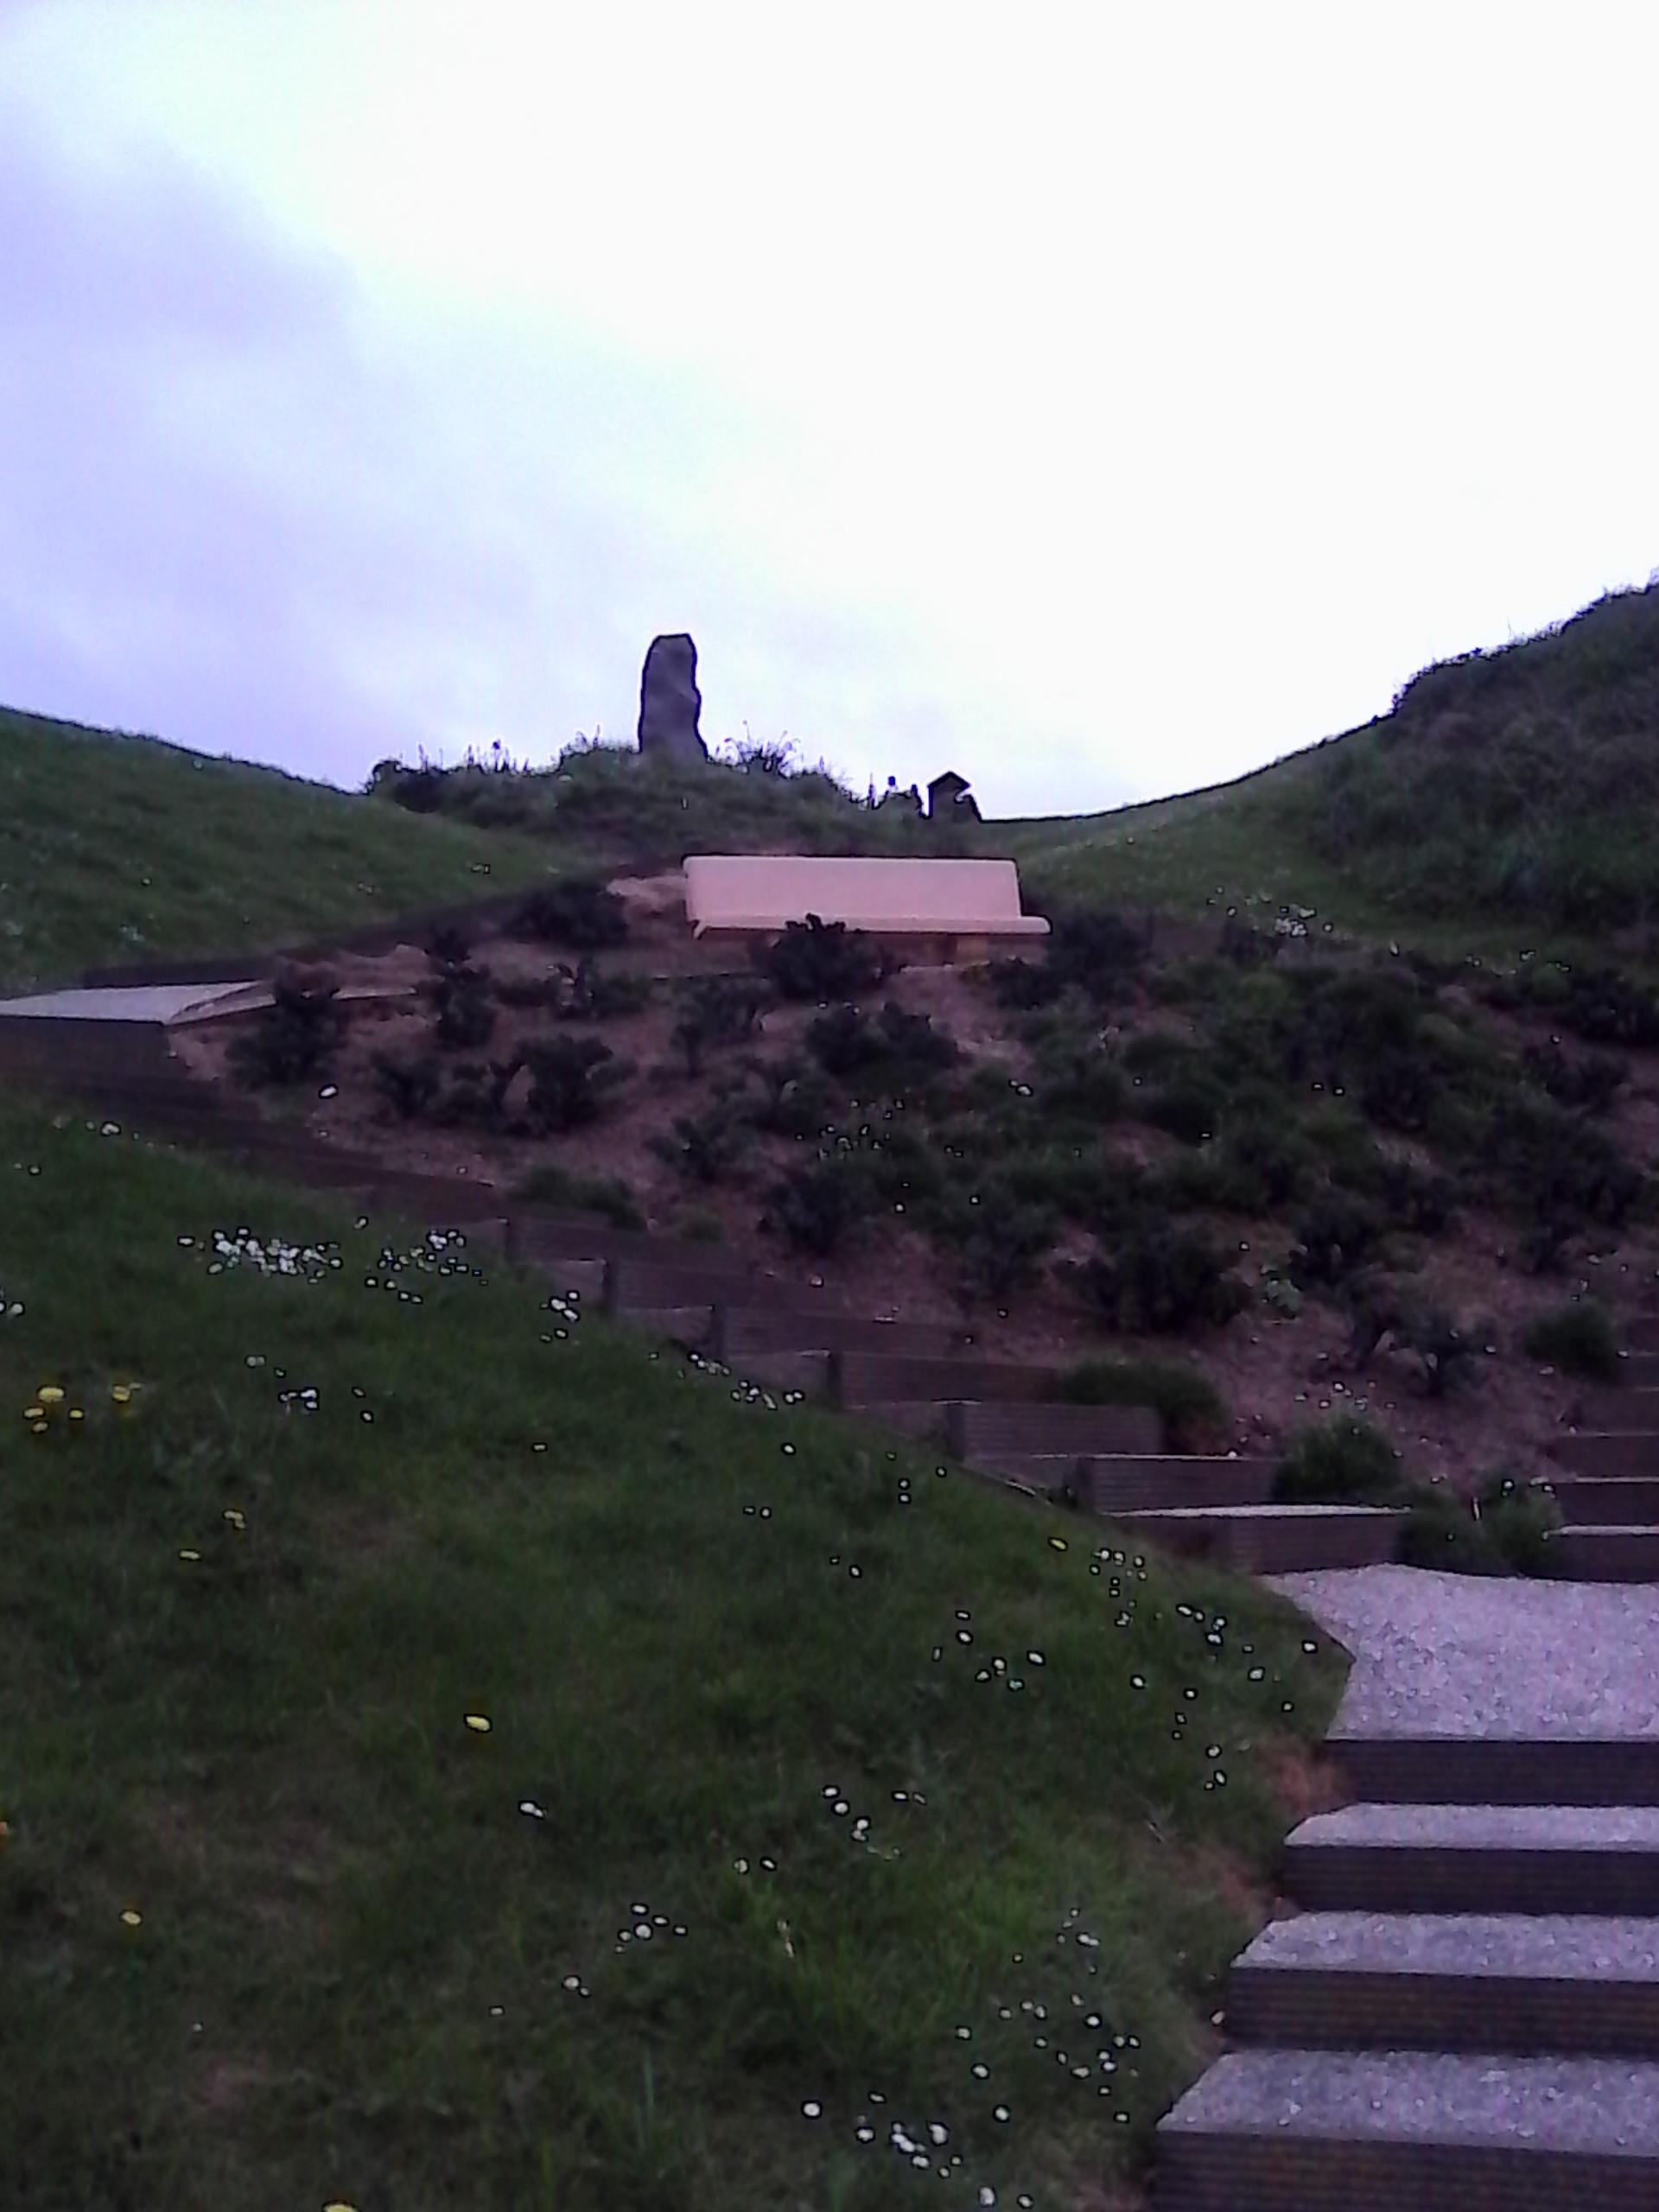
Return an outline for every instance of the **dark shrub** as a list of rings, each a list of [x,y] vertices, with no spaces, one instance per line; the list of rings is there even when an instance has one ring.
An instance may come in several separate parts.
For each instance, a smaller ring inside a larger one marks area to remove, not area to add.
[[[595,1039],[563,1036],[527,1045],[523,1056],[531,1078],[527,1106],[531,1126],[538,1131],[564,1132],[597,1119],[606,1094],[626,1079],[632,1067]]]
[[[1506,1566],[1514,1573],[1534,1577],[1548,1575],[1554,1567],[1553,1539],[1562,1523],[1560,1510],[1550,1493],[1501,1470],[1488,1479],[1475,1501],[1475,1514],[1487,1538]]]
[[[653,988],[650,977],[603,971],[590,959],[583,957],[574,965],[558,963],[550,982],[547,1001],[556,1019],[565,1020],[602,1020],[620,1018],[641,1010],[650,1001]]]
[[[817,1136],[828,1122],[831,1109],[830,1092],[817,1070],[781,1062],[760,1063],[750,1071],[757,1088],[743,1109],[751,1125],[777,1135],[801,1139]]]
[[[503,1005],[520,1011],[551,1007],[560,998],[563,988],[559,976],[548,977],[498,978],[493,986],[495,995]]]
[[[1079,1042],[1044,1050],[1038,1058],[1033,1088],[1045,1119],[1081,1122],[1088,1128],[1121,1117],[1128,1109],[1132,1095],[1129,1081],[1120,1061],[1102,1046]]]
[[[1459,1383],[1472,1379],[1477,1371],[1485,1332],[1465,1327],[1445,1307],[1437,1304],[1410,1302],[1406,1306],[1395,1329],[1395,1341],[1419,1361],[1423,1386],[1430,1397],[1440,1398]]]
[[[658,1132],[649,1140],[652,1151],[685,1175],[707,1185],[719,1182],[742,1154],[746,1134],[728,1100],[721,1100],[701,1116],[675,1117],[669,1132]]]
[[[1384,1225],[1372,1205],[1351,1192],[1332,1187],[1308,1206],[1296,1224],[1297,1243],[1289,1258],[1292,1279],[1300,1287],[1335,1285],[1382,1256]]]
[[[1529,1357],[1553,1365],[1567,1375],[1605,1382],[1615,1382],[1620,1379],[1621,1365],[1617,1334],[1607,1310],[1597,1300],[1574,1299],[1535,1319],[1527,1328],[1521,1343]]]
[[[1213,1384],[1197,1370],[1173,1361],[1090,1359],[1075,1364],[1062,1376],[1055,1395],[1067,1402],[1151,1407],[1163,1418],[1166,1449],[1177,1453],[1211,1451],[1225,1442],[1226,1410]]]
[[[873,1021],[851,1004],[835,1007],[816,1017],[805,1031],[804,1044],[828,1073],[845,1080],[856,1080],[880,1070],[893,1086],[921,1080],[929,1074],[954,1064],[959,1055],[956,1040],[949,1033],[936,1030],[928,1016],[910,1014],[889,1001]]]
[[[846,1153],[819,1158],[789,1171],[771,1188],[766,1224],[783,1235],[792,1246],[819,1257],[828,1256],[844,1243],[849,1232],[871,1214],[875,1198],[866,1161],[856,1154]]]
[[[496,1026],[497,1011],[491,1001],[491,982],[486,973],[466,964],[456,966],[435,963],[435,971],[423,987],[423,995],[435,1011],[435,1031],[438,1042],[448,1050],[477,1051],[487,1043]]]
[[[1478,1171],[1493,1198],[1506,1198],[1559,1243],[1586,1224],[1622,1228],[1645,1188],[1645,1179],[1601,1131],[1553,1103],[1516,1091],[1498,1098],[1489,1115]]]
[[[681,1011],[671,1032],[672,1040],[683,1056],[688,1075],[695,1078],[702,1072],[705,1053],[711,1048],[731,1046],[750,1040],[757,1034],[766,994],[761,985],[734,976],[691,978],[681,990]]]
[[[592,1177],[573,1173],[552,1162],[537,1166],[515,1186],[512,1196],[518,1203],[594,1213],[626,1230],[645,1230],[647,1220],[632,1190],[620,1178]]]
[[[998,1005],[1009,1011],[1032,1011],[1049,1006],[1066,989],[1066,978],[1046,963],[1036,963],[1016,957],[990,960],[983,972],[988,987]]]
[[[1588,1042],[1618,1046],[1630,1049],[1650,1049],[1659,1045],[1659,1007],[1652,993],[1612,967],[1570,970],[1567,979],[1567,999],[1560,1014],[1564,1023]]]
[[[1148,937],[1113,910],[1077,910],[1054,918],[1048,942],[1047,969],[1060,988],[1073,985],[1096,1003],[1114,1002],[1132,993],[1151,950]]]
[[[1529,1046],[1522,1056],[1526,1072],[1560,1105],[1592,1115],[1605,1112],[1628,1078],[1628,1064],[1612,1056],[1593,1053],[1577,1059],[1567,1057],[1554,1041]]]
[[[809,915],[804,923],[788,922],[782,935],[759,955],[760,966],[781,995],[788,1000],[811,1002],[852,997],[879,984],[891,969],[879,950],[863,933],[849,931],[842,922],[825,923],[817,915]]]
[[[1396,1554],[1401,1563],[1421,1568],[1445,1572],[1494,1575],[1505,1572],[1504,1560],[1492,1536],[1460,1499],[1442,1487],[1421,1486],[1408,1493]]]
[[[473,1125],[499,1129],[505,1122],[505,1102],[509,1090],[525,1064],[522,1052],[501,1061],[464,1063],[457,1067],[454,1083],[435,1100],[430,1109],[432,1118],[442,1126]]]
[[[440,1090],[442,1076],[438,1060],[431,1052],[398,1054],[385,1049],[375,1051],[371,1060],[376,1090],[384,1103],[402,1120],[416,1119],[429,1109]]]
[[[1004,1300],[1036,1277],[1058,1235],[1058,1216],[1052,1205],[1018,1196],[1009,1184],[992,1177],[981,1179],[975,1189],[965,1192],[958,1184],[944,1187],[929,1199],[923,1211],[923,1222],[932,1238],[954,1252],[967,1290],[993,1300]]]
[[[1421,1170],[1410,1162],[1379,1154],[1370,1189],[1388,1224],[1411,1233],[1433,1236],[1456,1227],[1458,1189],[1453,1180],[1444,1175]]]
[[[284,1086],[300,1082],[325,1071],[345,1032],[346,1017],[335,1002],[340,985],[325,972],[284,967],[272,979],[272,1005],[260,1011],[250,1028],[233,1038],[228,1056],[232,1072],[249,1087]]]
[[[1224,1093],[1219,1081],[1207,1071],[1186,1071],[1143,1092],[1139,1104],[1141,1118],[1187,1144],[1198,1145],[1214,1135],[1224,1109]]]
[[[429,933],[426,947],[429,962],[435,967],[462,967],[469,961],[472,948],[470,940],[465,930],[456,923],[436,925]]]
[[[1129,1332],[1166,1333],[1206,1325],[1223,1325],[1249,1306],[1250,1294],[1245,1283],[1229,1269],[1229,1255],[1203,1232],[1147,1217],[1128,1226],[1109,1245],[1103,1243],[1084,1267],[1084,1278],[1109,1325]]]
[[[1401,1486],[1400,1462],[1386,1434],[1363,1417],[1334,1415],[1324,1422],[1308,1425],[1294,1433],[1284,1446],[1274,1477],[1274,1498],[1287,1503],[1328,1502],[1381,1503],[1391,1500]]]
[[[1408,1133],[1420,1132],[1427,1127],[1436,1097],[1437,1076],[1433,1068],[1425,1058],[1408,1049],[1389,1047],[1381,1051],[1360,1077],[1360,1099],[1366,1113],[1382,1127]]]
[[[629,933],[625,903],[596,878],[543,887],[530,893],[518,907],[508,925],[513,934],[537,941],[564,944],[580,950],[601,950],[624,943]]]

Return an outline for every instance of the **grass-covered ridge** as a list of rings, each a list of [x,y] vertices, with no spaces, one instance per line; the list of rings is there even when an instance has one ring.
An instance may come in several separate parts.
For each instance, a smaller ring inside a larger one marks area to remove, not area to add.
[[[1403,686],[1388,715],[1225,785],[1102,816],[997,825],[1033,884],[1051,893],[1173,906],[1300,903],[1357,935],[1396,935],[1428,948],[1488,950],[1547,944],[1580,952],[1611,931],[1625,933],[1625,950],[1651,961],[1650,928],[1659,918],[1659,585],[1607,595],[1562,624],[1491,652],[1477,652],[1423,671]]]
[[[0,709],[0,993],[67,982],[86,966],[265,948],[316,932],[359,929],[384,918],[485,896],[545,875],[550,855],[523,842],[442,820],[422,820],[276,770],[207,757],[171,745]]]
[[[10,1107],[0,1124],[0,1472],[9,1524],[0,1573],[8,1660],[0,1684],[0,1943],[8,1967],[0,2116],[12,2202],[41,2207],[482,2204],[582,2209],[837,2207],[1063,2205],[1135,2168],[1158,2113],[1201,2063],[1216,1979],[1245,1930],[1217,1857],[1260,1880],[1287,1817],[1265,1784],[1276,1750],[1322,1731],[1338,1687],[1332,1660],[1265,1591],[1114,1557],[1105,1531],[1018,1504],[801,1408],[733,1403],[729,1385],[554,1307],[525,1280],[395,1262],[414,1240],[172,1155]],[[318,1255],[273,1273],[278,1237]]]

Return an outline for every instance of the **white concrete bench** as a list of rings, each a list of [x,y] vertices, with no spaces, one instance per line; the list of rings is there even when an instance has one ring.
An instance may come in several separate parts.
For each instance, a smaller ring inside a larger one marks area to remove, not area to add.
[[[813,916],[912,948],[926,942],[949,947],[947,957],[980,957],[999,942],[1039,938],[1049,933],[1047,920],[1022,912],[1016,864],[1012,860],[910,859],[791,855],[691,855],[684,861],[687,916],[696,936],[779,934],[788,923]]]

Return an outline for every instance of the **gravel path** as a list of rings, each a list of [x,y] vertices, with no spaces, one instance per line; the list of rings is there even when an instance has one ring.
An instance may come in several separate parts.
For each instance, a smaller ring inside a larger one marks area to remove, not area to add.
[[[1354,1655],[1355,1662],[1334,1729],[1344,1734],[1659,1738],[1659,1585],[1594,1585],[1454,1575],[1383,1564],[1354,1570],[1307,1573],[1272,1578],[1272,1583]]]

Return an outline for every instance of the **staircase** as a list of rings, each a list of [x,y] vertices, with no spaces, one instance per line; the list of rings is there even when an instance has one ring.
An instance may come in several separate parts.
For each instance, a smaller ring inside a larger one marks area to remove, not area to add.
[[[1175,2105],[1159,2127],[1153,2198],[1157,2212],[1576,2212],[1599,2201],[1639,2212],[1659,2209],[1659,1736],[1401,1736],[1344,1732],[1327,1742],[1355,1801],[1300,1822],[1285,1843],[1281,1885],[1297,1913],[1271,1923],[1232,1964],[1224,2018],[1232,2048]],[[1566,1471],[1550,1485],[1564,1513],[1557,1571],[1573,1580],[1659,1580],[1659,1319],[1632,1329],[1629,1387],[1592,1395],[1555,1453]]]
[[[1563,1471],[1547,1484],[1561,1512],[1561,1528],[1553,1544],[1558,1574],[1571,1580],[1628,1582],[1659,1581],[1659,1314],[1648,1313],[1630,1324],[1620,1384],[1585,1391],[1580,1402],[1578,1424],[1555,1440],[1551,1454]]]

